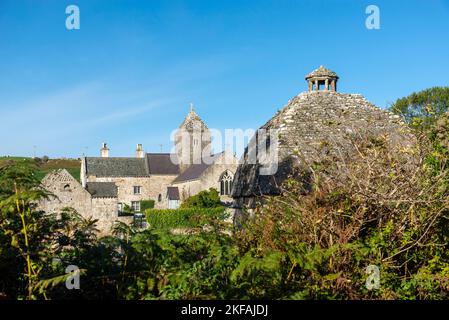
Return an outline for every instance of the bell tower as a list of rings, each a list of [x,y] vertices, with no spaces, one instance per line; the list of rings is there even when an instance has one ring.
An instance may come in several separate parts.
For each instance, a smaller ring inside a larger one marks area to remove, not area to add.
[[[180,171],[183,172],[188,167],[193,164],[199,164],[203,162],[202,159],[202,155],[210,155],[211,149],[211,137],[209,129],[193,109],[193,104],[190,104],[189,111],[187,115],[176,132],[175,137],[175,147],[180,167]]]

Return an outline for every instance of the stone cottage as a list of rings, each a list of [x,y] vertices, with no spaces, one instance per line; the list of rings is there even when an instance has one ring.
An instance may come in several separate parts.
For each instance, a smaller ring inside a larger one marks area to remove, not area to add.
[[[90,216],[99,220],[98,226],[102,233],[108,233],[114,221],[129,219],[121,217],[127,205],[136,213],[141,212],[141,200],[154,200],[156,208],[165,208],[176,209],[187,198],[210,188],[215,188],[219,191],[222,203],[232,203],[230,197],[232,182],[238,163],[234,155],[229,152],[222,152],[214,155],[210,153],[211,138],[209,130],[192,107],[175,134],[175,153],[144,153],[141,143],[137,145],[135,157],[109,157],[109,147],[105,142],[100,150],[100,157],[82,157],[81,162],[80,183],[65,170],[58,170],[47,175],[42,181],[42,185],[57,197],[39,204],[43,210],[51,212],[58,211],[65,207],[72,207],[85,217]],[[204,161],[202,155],[208,155],[208,161]]]
[[[287,176],[305,160],[309,163],[320,159],[323,142],[328,144],[333,153],[341,150],[352,152],[353,147],[350,142],[352,137],[358,136],[373,137],[387,136],[396,145],[401,148],[407,148],[413,145],[414,139],[408,128],[399,117],[377,107],[370,103],[361,94],[349,94],[337,92],[337,83],[339,79],[336,73],[322,66],[305,77],[308,84],[308,92],[304,92],[291,99],[276,115],[260,128],[267,130],[273,129],[277,131],[278,140],[277,144],[278,148],[277,171],[272,175],[261,175],[260,170],[262,166],[260,162],[253,163],[248,160],[249,151],[247,147],[235,176],[232,194],[237,217],[246,210],[250,212],[263,196],[280,195],[280,186]]]

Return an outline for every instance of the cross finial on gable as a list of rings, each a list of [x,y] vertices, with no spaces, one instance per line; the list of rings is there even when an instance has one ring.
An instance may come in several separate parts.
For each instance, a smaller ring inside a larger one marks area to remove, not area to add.
[[[193,103],[191,103],[189,104],[190,112],[193,112]]]

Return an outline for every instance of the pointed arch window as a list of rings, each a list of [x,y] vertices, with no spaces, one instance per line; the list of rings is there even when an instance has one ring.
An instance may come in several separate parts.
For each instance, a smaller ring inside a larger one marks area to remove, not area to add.
[[[221,175],[220,180],[220,195],[230,195],[231,193],[233,179],[233,175],[228,171],[226,171]]]

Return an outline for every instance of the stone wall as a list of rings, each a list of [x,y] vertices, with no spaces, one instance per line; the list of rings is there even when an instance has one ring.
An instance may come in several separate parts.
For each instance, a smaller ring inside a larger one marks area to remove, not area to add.
[[[238,160],[234,156],[226,157],[223,153],[222,156],[212,165],[207,168],[198,179],[174,184],[172,185],[178,187],[180,193],[181,201],[200,192],[214,187],[217,191],[220,191],[220,178],[224,172],[229,171],[234,175],[237,169],[238,165]],[[230,197],[226,196],[221,196],[222,201],[226,202],[230,201]]]
[[[162,209],[167,208],[168,204],[166,200],[167,187],[170,186],[173,181],[176,177],[176,175],[151,175],[150,178],[150,184],[151,186],[149,194],[148,193],[149,198],[155,200],[155,208]],[[161,201],[159,201],[159,194],[161,197]]]
[[[166,208],[167,204],[165,200],[167,189],[167,187],[171,185],[172,181],[176,178],[176,175],[152,175],[149,177],[103,177],[87,176],[87,182],[114,182],[118,188],[118,202],[130,205],[132,201],[150,200],[150,199],[155,201],[155,208]],[[134,186],[141,186],[141,195],[135,195],[134,193]],[[161,196],[161,202],[158,201],[160,194]]]
[[[48,174],[42,181],[42,185],[45,189],[53,194],[50,199],[39,202],[39,209],[40,209],[46,212],[59,212],[66,207],[70,207],[74,209],[83,216],[87,217],[91,210],[91,196],[81,185],[78,181],[71,176],[69,172],[64,169],[56,170]]]
[[[254,205],[254,197],[265,195],[275,195],[280,193],[279,187],[288,175],[301,165],[306,165],[334,155],[335,159],[339,159],[341,154],[349,155],[356,151],[351,141],[359,139],[368,139],[385,137],[399,150],[406,150],[413,146],[415,141],[409,129],[398,116],[381,109],[368,102],[364,97],[358,94],[344,94],[331,91],[315,91],[300,94],[294,98],[261,128],[266,130],[275,129],[279,140],[278,160],[276,173],[269,175],[259,174],[260,163],[254,164],[249,161],[247,149],[244,154],[242,163],[239,167],[234,179],[233,192],[236,207]]]
[[[200,180],[190,180],[192,181],[188,181],[180,183],[173,184],[173,186],[178,187],[179,192],[181,200],[182,201],[200,192],[201,190]]]
[[[132,223],[132,217],[118,217],[118,202],[117,198],[92,198],[91,194],[84,189],[81,184],[68,173],[65,169],[56,170],[48,174],[42,181],[42,186],[54,195],[48,200],[43,200],[38,204],[38,208],[49,213],[60,213],[64,208],[69,207],[74,209],[85,218],[92,218],[98,220],[96,226],[99,231],[99,236],[110,234],[111,228],[115,221],[121,221],[128,223]]]
[[[118,218],[118,202],[117,198],[92,198],[91,200],[92,206],[91,217],[98,220],[97,224],[97,228],[99,231],[100,235],[106,235],[111,233],[111,230],[114,223]]]
[[[151,179],[147,177],[101,177],[89,176],[87,179],[88,182],[111,182],[115,183],[118,189],[118,202],[126,204],[130,206],[132,201],[138,201],[152,199],[154,198],[150,198],[151,191],[152,186]],[[134,194],[134,186],[141,186],[141,194]]]

